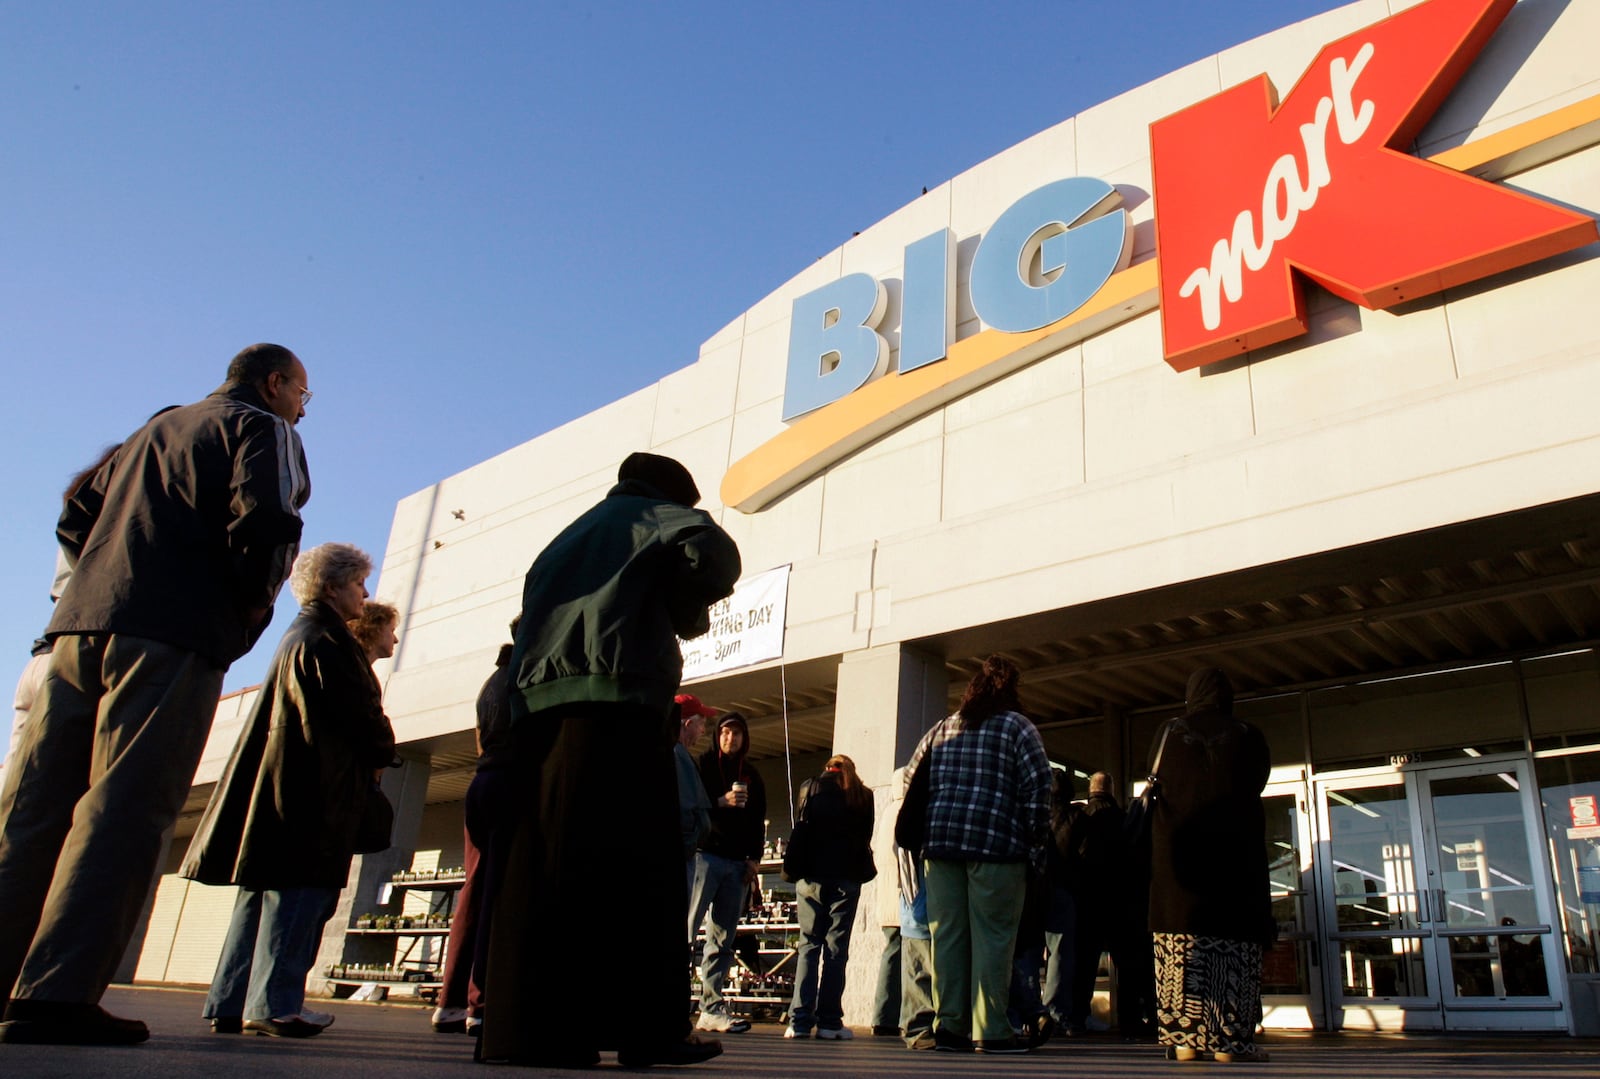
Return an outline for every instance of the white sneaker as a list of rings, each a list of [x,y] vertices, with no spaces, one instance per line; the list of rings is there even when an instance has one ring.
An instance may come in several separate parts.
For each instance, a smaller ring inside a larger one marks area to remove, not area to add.
[[[849,1040],[854,1038],[853,1032],[849,1027],[831,1028],[824,1028],[818,1027],[815,1033],[817,1038],[823,1040]]]
[[[790,1040],[799,1039],[808,1039],[812,1036],[809,1030],[803,1031],[799,1031],[791,1024],[784,1029],[783,1037]]]
[[[483,1025],[483,1019],[469,1016],[465,1022],[465,1033],[470,1036],[475,1037],[481,1036]]]
[[[435,1033],[460,1033],[465,1030],[468,1018],[468,1010],[464,1008],[456,1008],[436,1007],[432,1014],[431,1024]]]
[[[730,1033],[744,1033],[750,1029],[750,1024],[747,1020],[736,1018],[725,1013],[710,1013],[702,1012],[696,1025],[698,1030],[711,1032]]]
[[[333,1024],[335,1018],[334,1014],[317,1011],[303,1007],[299,1014],[300,1019],[308,1023],[325,1029]]]

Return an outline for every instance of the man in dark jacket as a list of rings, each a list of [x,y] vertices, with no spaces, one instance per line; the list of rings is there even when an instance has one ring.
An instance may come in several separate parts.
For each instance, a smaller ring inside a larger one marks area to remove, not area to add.
[[[162,838],[183,804],[208,735],[227,666],[252,646],[270,620],[273,603],[294,559],[301,531],[300,509],[310,495],[304,455],[294,428],[310,395],[302,362],[280,345],[255,345],[233,357],[224,385],[201,402],[159,413],[134,434],[64,505],[56,536],[75,569],[45,634],[54,644],[46,687],[8,767],[20,770],[0,803],[0,992],[11,992],[0,1041],[60,1044],[131,1044],[149,1037],[144,1023],[110,1016],[97,1005],[135,929],[160,855]]]
[[[730,1015],[723,994],[724,981],[733,959],[733,943],[745,895],[756,877],[764,843],[766,800],[762,778],[748,763],[748,727],[743,715],[729,711],[720,718],[712,744],[699,758],[698,767],[711,807],[711,829],[697,850],[688,924],[691,944],[704,920],[705,938],[701,972],[700,1030],[740,1033],[750,1030],[748,1021]]]
[[[1131,863],[1124,828],[1124,811],[1112,794],[1112,777],[1103,771],[1090,776],[1088,797],[1080,812],[1073,817],[1066,843],[1069,848],[1076,915],[1073,980],[1069,1031],[1083,1034],[1088,1028],[1101,955],[1109,951],[1117,973],[1117,1016],[1119,1030],[1124,1039],[1142,1040],[1153,1034],[1154,994],[1149,937],[1144,927],[1147,902],[1138,893],[1149,891],[1145,874]]]
[[[721,1045],[692,1036],[684,1003],[682,927],[686,908],[672,749],[678,733],[671,711],[683,672],[678,640],[707,632],[710,605],[730,594],[741,570],[737,547],[707,513],[693,508],[700,495],[686,468],[670,458],[636,452],[621,463],[616,486],[544,548],[528,572],[510,666],[514,766],[524,802],[494,920],[480,1057],[541,1066],[591,1067],[602,1050],[615,1049],[623,1066],[693,1063],[717,1055]],[[619,977],[629,984],[628,1018],[620,1023],[584,1000],[606,993]]]

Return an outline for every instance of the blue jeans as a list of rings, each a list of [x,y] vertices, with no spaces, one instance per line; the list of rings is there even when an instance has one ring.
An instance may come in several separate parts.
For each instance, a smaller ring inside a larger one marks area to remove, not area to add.
[[[726,1014],[727,1006],[722,992],[727,973],[733,961],[733,940],[742,909],[746,887],[746,861],[729,859],[701,851],[696,853],[688,926],[689,941],[692,945],[701,921],[705,921],[706,936],[701,968],[701,1011],[705,1014]]]
[[[817,1026],[832,1030],[842,1028],[842,996],[844,991],[850,938],[860,891],[860,883],[838,879],[802,880],[795,882],[800,937],[796,958],[795,986],[790,1009],[790,1022],[798,1034],[808,1032]]]
[[[315,959],[323,927],[335,909],[338,889],[315,887],[274,890],[239,889],[224,946],[202,1013],[205,1018],[240,1017],[247,1021],[298,1016],[304,1004],[306,977]]]

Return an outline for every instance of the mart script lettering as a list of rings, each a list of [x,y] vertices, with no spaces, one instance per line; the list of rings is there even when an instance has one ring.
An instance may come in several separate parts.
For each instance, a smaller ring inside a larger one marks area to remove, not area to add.
[[[1241,298],[1244,266],[1257,271],[1267,264],[1275,244],[1290,237],[1301,214],[1315,207],[1319,192],[1332,182],[1327,150],[1328,121],[1334,118],[1340,142],[1348,146],[1360,139],[1372,121],[1375,107],[1371,100],[1354,103],[1354,84],[1374,54],[1374,45],[1366,43],[1351,64],[1336,57],[1328,70],[1334,92],[1318,101],[1314,122],[1300,125],[1306,163],[1304,178],[1294,153],[1282,154],[1269,171],[1260,201],[1261,241],[1255,242],[1256,225],[1251,210],[1240,211],[1230,236],[1216,242],[1210,264],[1196,269],[1186,278],[1178,294],[1185,299],[1199,291],[1203,324],[1212,331],[1221,324],[1223,294],[1231,302]]]

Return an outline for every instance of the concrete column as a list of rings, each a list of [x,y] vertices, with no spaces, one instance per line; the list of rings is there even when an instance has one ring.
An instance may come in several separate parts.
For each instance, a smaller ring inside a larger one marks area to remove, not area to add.
[[[346,932],[359,914],[379,908],[379,893],[395,872],[409,868],[415,853],[431,770],[430,754],[400,750],[401,766],[385,770],[381,787],[396,811],[392,846],[383,852],[355,857],[335,911],[325,927],[318,955],[307,980],[308,992],[320,994],[329,991],[324,972],[329,964],[344,961],[389,962],[394,954],[394,937],[356,937],[347,939]]]
[[[870,1025],[878,965],[883,947],[882,925],[898,921],[896,872],[892,850],[891,783],[895,769],[904,765],[924,732],[947,713],[948,679],[942,658],[893,643],[845,655],[840,663],[834,729],[834,751],[852,757],[864,782],[873,789],[878,813],[873,845],[878,877],[863,887],[851,944],[844,1003],[846,1024],[856,1026]]]

